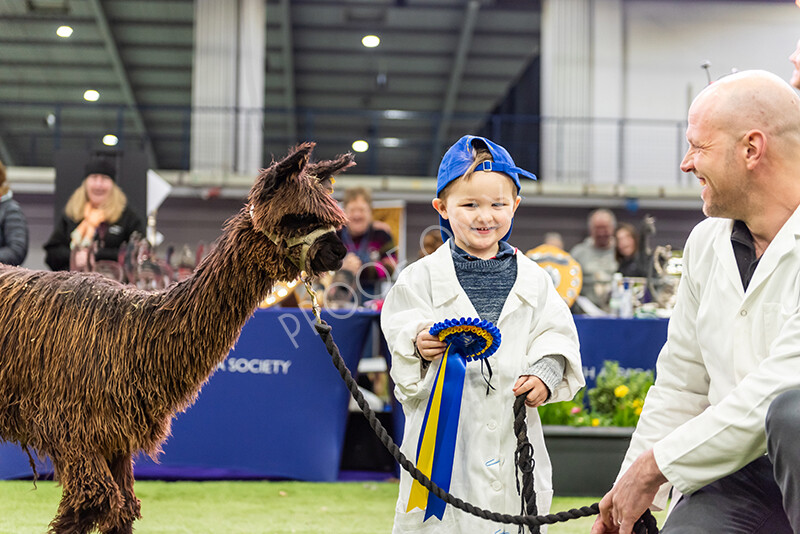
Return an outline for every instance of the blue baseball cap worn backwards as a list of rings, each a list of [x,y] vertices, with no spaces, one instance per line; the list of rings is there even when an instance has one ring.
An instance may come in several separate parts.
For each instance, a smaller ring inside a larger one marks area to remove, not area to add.
[[[486,147],[492,156],[492,161],[484,161],[476,167],[474,171],[501,172],[509,176],[515,185],[518,194],[521,188],[520,176],[536,180],[536,175],[516,166],[511,156],[505,148],[483,137],[466,135],[449,148],[443,157],[438,170],[437,181],[437,198],[448,184],[464,175],[472,164],[474,160],[474,149]],[[444,241],[453,236],[449,222],[440,216],[441,235]],[[510,227],[508,232],[502,239],[507,240],[511,233]]]

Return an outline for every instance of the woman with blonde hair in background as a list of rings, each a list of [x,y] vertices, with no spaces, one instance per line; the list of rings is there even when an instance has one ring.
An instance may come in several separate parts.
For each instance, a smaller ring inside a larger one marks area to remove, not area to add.
[[[120,246],[129,239],[133,232],[145,233],[142,221],[128,205],[127,197],[115,182],[116,170],[113,163],[105,160],[96,160],[89,163],[86,168],[86,177],[69,199],[50,237],[44,246],[46,253],[45,261],[52,270],[90,270],[94,260],[104,260],[117,261]],[[88,256],[94,249],[94,259]]]

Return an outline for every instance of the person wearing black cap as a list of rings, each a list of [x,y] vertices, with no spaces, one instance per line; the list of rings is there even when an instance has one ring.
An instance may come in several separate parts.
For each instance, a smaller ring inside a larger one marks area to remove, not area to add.
[[[482,137],[464,136],[445,153],[438,172],[437,197],[431,202],[438,213],[444,244],[431,254],[404,268],[381,308],[381,324],[392,355],[391,375],[406,418],[402,451],[410,458],[416,458],[428,403],[446,345],[428,333],[431,325],[452,318],[475,317],[495,323],[503,338],[496,352],[481,362],[467,363],[452,467],[451,492],[476,505],[496,512],[518,514],[521,500],[515,486],[515,457],[516,439],[512,427],[515,396],[526,396],[528,437],[534,449],[536,502],[539,513],[548,513],[552,497],[551,468],[536,407],[546,402],[569,400],[584,384],[578,339],[571,313],[546,272],[507,242],[519,201],[520,177],[535,179],[534,175],[516,166],[506,149]],[[394,533],[493,533],[504,527],[447,507],[440,520],[420,508],[409,476],[403,472],[395,516]]]
[[[116,169],[112,162],[102,159],[90,161],[86,168],[86,177],[69,199],[62,215],[44,246],[46,253],[45,261],[52,270],[90,270],[94,260],[104,260],[117,261],[120,246],[129,239],[133,232],[144,233],[144,226],[141,220],[129,206],[125,194],[115,183]],[[94,258],[89,258],[89,252],[96,247]]]
[[[21,265],[27,256],[29,239],[27,223],[21,208],[15,200],[6,180],[6,168],[0,161],[0,263],[11,265]]]

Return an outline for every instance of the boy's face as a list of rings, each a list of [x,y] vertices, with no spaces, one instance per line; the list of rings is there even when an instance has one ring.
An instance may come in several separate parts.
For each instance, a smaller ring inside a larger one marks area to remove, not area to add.
[[[456,244],[468,253],[480,258],[487,259],[492,257],[497,253],[498,243],[509,230],[515,212],[521,199],[516,194],[516,189],[510,177],[502,173],[495,172],[477,171],[467,180],[460,178],[450,184],[445,199],[437,198],[433,200],[433,205],[443,219],[449,220]]]

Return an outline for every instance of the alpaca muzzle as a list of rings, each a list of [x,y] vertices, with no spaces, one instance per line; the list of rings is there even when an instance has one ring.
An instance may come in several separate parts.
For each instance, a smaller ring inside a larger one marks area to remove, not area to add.
[[[347,249],[342,241],[336,233],[328,233],[316,240],[309,250],[308,254],[309,260],[309,264],[313,273],[319,273],[327,271],[335,271],[341,268],[343,259],[347,253]]]

